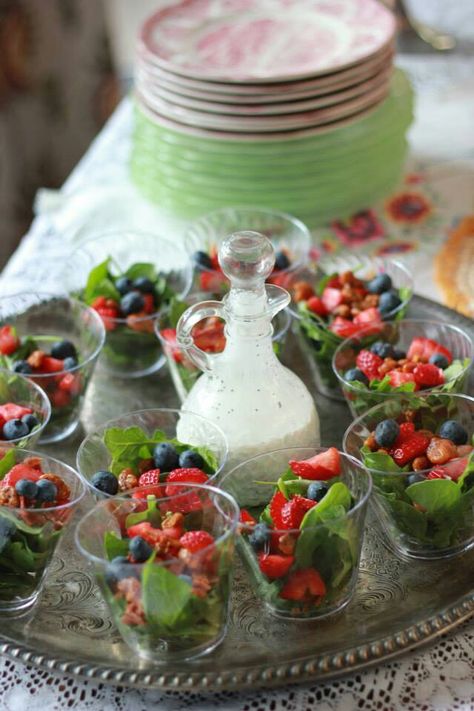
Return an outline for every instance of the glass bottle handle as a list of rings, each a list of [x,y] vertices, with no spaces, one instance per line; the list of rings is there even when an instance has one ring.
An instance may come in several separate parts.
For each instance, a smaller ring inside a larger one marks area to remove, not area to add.
[[[185,351],[190,360],[201,370],[206,371],[211,371],[214,366],[214,360],[220,356],[218,354],[214,355],[206,352],[196,346],[192,334],[193,328],[201,321],[210,317],[216,317],[225,320],[225,308],[223,303],[219,301],[204,301],[190,307],[183,313],[178,322],[176,331],[177,335],[177,341],[179,348]]]

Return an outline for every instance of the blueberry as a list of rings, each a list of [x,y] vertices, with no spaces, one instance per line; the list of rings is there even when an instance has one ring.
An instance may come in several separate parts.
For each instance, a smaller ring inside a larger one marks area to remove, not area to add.
[[[182,581],[192,586],[193,582],[192,578],[190,575],[182,574],[178,576]]]
[[[74,368],[78,365],[78,360],[74,357],[66,357],[63,362],[63,366],[64,370],[70,370]]]
[[[13,365],[13,371],[17,373],[26,374],[30,374],[32,373],[32,369],[28,362],[25,360],[17,360]]]
[[[406,352],[400,349],[395,349],[394,348],[392,357],[396,360],[401,360],[406,358]]]
[[[441,353],[434,353],[429,359],[429,363],[433,364],[438,367],[444,370],[445,369],[449,366],[449,362],[447,358]]]
[[[129,292],[132,288],[132,280],[127,277],[123,276],[118,278],[115,282],[115,286],[118,292],[123,296]]]
[[[21,438],[27,436],[29,433],[29,429],[27,425],[20,419],[13,419],[6,422],[3,427],[3,439],[9,441]]]
[[[63,360],[67,358],[77,358],[77,353],[75,345],[71,341],[65,340],[54,343],[51,349],[51,357]]]
[[[126,316],[140,312],[144,309],[145,303],[143,296],[139,292],[135,291],[132,291],[123,296],[120,302],[120,307],[124,315]]]
[[[407,478],[407,486],[423,481],[425,481],[425,477],[421,474],[417,472],[417,473],[410,474]]]
[[[150,293],[154,294],[155,290],[154,284],[149,278],[145,277],[137,277],[133,282],[133,288],[137,290],[142,293]]]
[[[386,315],[396,309],[400,306],[402,302],[398,295],[395,291],[386,291],[380,295],[378,307],[381,314]]]
[[[291,263],[288,257],[284,251],[280,251],[275,254],[275,261],[274,268],[277,270],[282,270],[290,268]]]
[[[56,501],[57,496],[58,492],[57,487],[52,481],[45,479],[40,479],[37,483],[37,489],[36,500],[39,502],[46,502],[51,503]]]
[[[91,479],[91,483],[95,488],[104,493],[111,495],[115,495],[118,491],[119,486],[117,477],[113,473],[109,471],[104,470],[100,470],[94,474]]]
[[[154,549],[151,545],[140,536],[135,536],[129,540],[129,551],[135,563],[141,563],[146,561],[152,554]]]
[[[318,502],[324,497],[328,490],[328,486],[321,481],[313,481],[308,487],[306,497],[307,498],[312,500]]]
[[[179,467],[179,458],[175,448],[171,443],[163,442],[155,446],[153,455],[155,467],[165,472],[169,472]]]
[[[265,523],[259,523],[254,526],[251,534],[249,535],[248,540],[250,544],[255,550],[259,550],[263,548],[270,538],[270,530]]]
[[[12,521],[0,515],[0,554],[9,542],[15,533],[16,531],[16,524]]]
[[[375,440],[378,446],[384,448],[392,446],[398,437],[400,430],[398,423],[392,419],[387,419],[378,423],[375,429]]]
[[[381,294],[388,291],[392,288],[392,281],[389,275],[384,273],[385,274],[380,274],[369,281],[367,285],[367,289],[370,293],[377,294]]]
[[[367,377],[359,368],[353,368],[346,371],[343,378],[347,381],[357,381],[363,383],[364,385],[368,385],[369,381]]]
[[[18,496],[23,496],[29,499],[35,499],[36,497],[38,488],[36,482],[32,481],[28,479],[21,479],[16,482],[15,486],[15,490]]]
[[[468,433],[464,427],[459,423],[454,420],[448,420],[443,422],[439,429],[439,436],[443,438],[451,440],[454,444],[459,445],[463,445],[467,443],[468,439]]]
[[[196,266],[200,267],[202,269],[214,269],[212,261],[210,257],[206,252],[202,251],[196,251],[193,256],[193,260]]]
[[[192,450],[187,450],[180,454],[179,459],[179,467],[186,468],[195,468],[202,469],[205,464],[203,457],[197,452]]]
[[[22,417],[21,420],[27,427],[29,433],[37,426],[40,424],[38,418],[33,414],[27,414]]]
[[[394,350],[392,344],[381,341],[377,341],[370,347],[370,351],[375,354],[382,358],[393,358]]]

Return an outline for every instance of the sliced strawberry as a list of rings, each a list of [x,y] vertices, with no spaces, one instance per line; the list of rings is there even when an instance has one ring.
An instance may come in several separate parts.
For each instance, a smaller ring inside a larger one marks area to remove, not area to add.
[[[202,350],[206,352],[219,353],[224,350],[226,342],[224,331],[224,323],[220,321],[212,325],[199,329],[196,327],[193,331],[193,337],[195,345]]]
[[[155,312],[156,308],[153,294],[149,293],[143,293],[142,296],[144,303],[143,311],[147,314],[151,314]]]
[[[49,396],[52,406],[56,408],[61,408],[65,407],[69,405],[71,401],[71,394],[69,391],[57,389],[49,393]]]
[[[287,500],[283,493],[278,490],[273,496],[270,502],[269,507],[270,515],[272,519],[274,528],[278,530],[286,528],[281,517],[281,512],[283,507],[287,502]]]
[[[374,324],[381,323],[382,319],[379,309],[376,307],[370,307],[359,312],[354,318],[354,323],[359,324],[357,325],[376,323]]]
[[[223,273],[218,271],[212,270],[214,271],[202,271],[199,276],[200,287],[203,291],[219,293],[227,290],[229,284],[227,279]]]
[[[326,593],[326,586],[318,571],[312,568],[308,568],[295,571],[290,574],[280,593],[280,597],[287,600],[302,601],[310,601],[316,598],[322,598]]]
[[[140,487],[144,486],[148,486],[155,485],[160,483],[160,469],[151,469],[141,474],[139,478],[138,483]]]
[[[408,350],[407,357],[411,361],[416,355],[420,361],[427,363],[432,355],[439,353],[445,356],[450,364],[452,362],[453,356],[449,350],[437,342],[435,340],[423,337],[415,337],[412,341]]]
[[[426,477],[426,479],[430,480],[437,479],[449,479],[451,478],[447,472],[445,471],[444,467],[439,466],[434,468],[430,471]]]
[[[176,330],[171,328],[167,328],[160,331],[162,338],[167,342],[165,347],[169,354],[171,355],[175,362],[180,363],[183,361],[183,353],[179,348],[177,343],[177,339]]]
[[[312,296],[307,302],[307,308],[314,313],[322,317],[328,316],[328,310],[325,304],[320,297],[316,296]]]
[[[395,388],[405,384],[411,382],[415,383],[415,390],[418,390],[418,386],[415,381],[413,373],[406,373],[399,370],[391,370],[388,374],[391,386]]]
[[[4,355],[10,355],[16,351],[20,345],[20,340],[17,335],[14,327],[8,324],[0,327],[0,352]]]
[[[286,501],[281,510],[281,519],[284,525],[283,529],[298,529],[306,512],[316,505],[316,501],[308,499],[299,495],[295,495],[291,500]]]
[[[0,406],[0,417],[5,421],[3,422],[13,419],[21,419],[25,415],[32,413],[32,408],[25,407],[12,403],[7,403]]]
[[[182,547],[193,553],[208,547],[214,543],[214,539],[212,535],[205,531],[201,530],[196,530],[194,531],[189,531],[183,534],[180,539],[180,543]]]
[[[412,422],[404,422],[399,425],[399,434],[397,440],[397,444],[406,441],[411,438],[412,435],[415,431],[415,424]]]
[[[51,357],[52,356],[45,356],[42,360],[40,370],[39,368],[38,372],[43,373],[58,373],[64,370],[63,360]]]
[[[360,330],[360,326],[358,326],[351,321],[347,319],[340,316],[337,316],[329,326],[329,330],[330,330],[341,338],[349,338],[357,334]]]
[[[178,495],[187,489],[182,486],[176,486],[175,483],[205,484],[209,478],[204,472],[197,468],[179,468],[169,473],[167,479],[165,490],[166,496],[173,497],[165,505],[168,511],[186,513],[199,510],[203,507],[199,494],[195,491],[186,494]]]
[[[145,541],[154,546],[156,544],[163,541],[165,538],[164,532],[160,529],[154,528],[150,522],[146,521],[133,525],[127,529],[127,536],[131,538],[138,536],[142,537]]]
[[[434,468],[437,470],[442,470],[448,477],[454,481],[458,480],[465,470],[468,462],[468,457],[463,457],[454,459],[441,466]]]
[[[260,554],[258,557],[259,566],[262,573],[271,579],[275,579],[283,577],[287,574],[294,561],[294,556],[286,556],[275,554]]]
[[[334,288],[338,289],[342,287],[341,281],[339,275],[336,274],[329,279],[326,284],[326,287]]]
[[[245,509],[241,509],[239,519],[240,523],[245,524],[243,525],[253,526],[257,523],[256,519]]]
[[[333,312],[343,301],[343,295],[341,290],[339,289],[326,286],[322,294],[321,298],[322,302],[325,307],[327,312]]]
[[[414,432],[409,438],[400,443],[396,442],[394,447],[388,451],[398,466],[403,466],[417,457],[424,455],[430,441],[428,437],[418,432]]]
[[[71,393],[71,395],[78,395],[81,391],[81,379],[79,374],[67,373],[60,380],[58,385],[59,389]]]
[[[106,303],[107,299],[103,296],[99,296],[94,299],[91,303],[91,307],[96,310],[102,308],[106,307]]]
[[[366,375],[369,380],[378,379],[379,375],[378,371],[384,360],[379,356],[366,349],[362,349],[358,354],[356,360],[356,366]]]
[[[5,476],[1,482],[1,486],[12,486],[14,487],[17,482],[22,479],[26,479],[37,482],[42,475],[42,471],[24,463],[20,463],[13,466]]]
[[[443,370],[433,364],[427,363],[419,363],[413,371],[415,381],[419,387],[433,387],[444,383],[445,380]]]
[[[341,459],[339,451],[334,446],[306,460],[298,461],[290,461],[289,466],[295,474],[304,478],[314,480],[327,480],[341,473]]]

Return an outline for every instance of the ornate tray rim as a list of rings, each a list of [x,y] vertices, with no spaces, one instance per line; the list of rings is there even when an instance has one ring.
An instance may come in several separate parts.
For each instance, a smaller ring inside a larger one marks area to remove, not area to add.
[[[200,671],[168,672],[165,664],[146,671],[129,671],[117,666],[106,666],[43,654],[28,646],[16,643],[0,632],[0,653],[12,659],[52,672],[58,672],[111,685],[123,685],[133,688],[209,692],[247,690],[282,686],[286,684],[314,681],[321,682],[371,667],[382,661],[389,661],[435,640],[443,634],[451,631],[467,620],[474,619],[474,590],[430,617],[405,627],[385,637],[331,654],[308,655],[297,660],[275,665],[266,664],[234,670],[217,671],[212,673]],[[424,297],[414,296],[413,301],[424,305],[426,309],[435,308],[436,312],[466,323],[470,320],[465,316]]]

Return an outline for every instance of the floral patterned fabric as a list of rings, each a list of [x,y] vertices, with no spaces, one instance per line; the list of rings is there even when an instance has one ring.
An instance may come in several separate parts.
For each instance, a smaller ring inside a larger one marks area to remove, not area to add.
[[[41,186],[59,186],[83,153],[118,101],[118,85],[111,66],[100,0],[0,0],[0,215],[0,265],[4,262],[26,230],[32,218],[31,208],[36,190]]]

